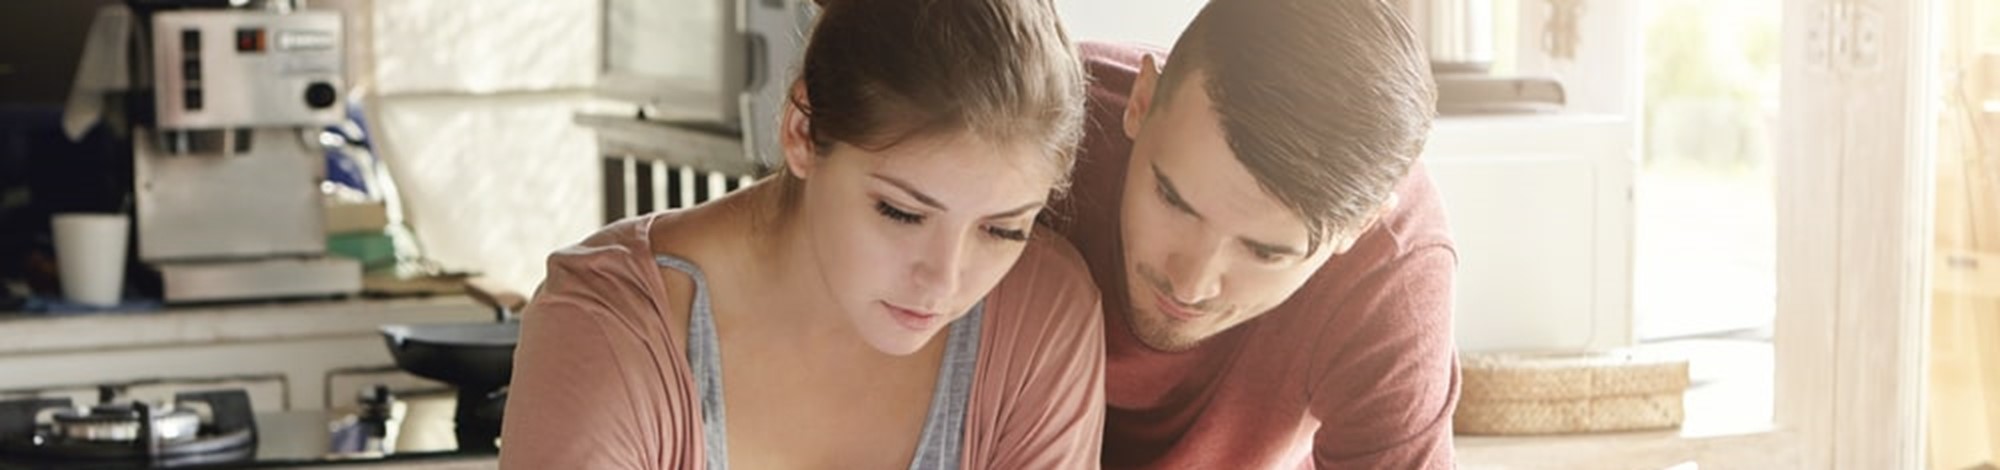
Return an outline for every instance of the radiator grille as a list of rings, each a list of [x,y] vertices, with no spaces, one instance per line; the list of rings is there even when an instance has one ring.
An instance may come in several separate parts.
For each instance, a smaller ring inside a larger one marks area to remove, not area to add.
[[[753,176],[699,170],[691,167],[671,165],[663,162],[629,158],[603,158],[604,200],[604,219],[606,223],[633,216],[664,210],[691,207],[717,198],[751,184],[754,180]]]

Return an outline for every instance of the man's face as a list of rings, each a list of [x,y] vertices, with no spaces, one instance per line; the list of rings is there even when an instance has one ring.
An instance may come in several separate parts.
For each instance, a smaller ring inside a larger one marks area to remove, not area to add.
[[[1180,80],[1162,108],[1150,109],[1157,68],[1148,60],[1135,87],[1125,119],[1125,131],[1134,141],[1122,201],[1122,230],[1129,309],[1128,322],[1135,336],[1152,348],[1168,351],[1189,350],[1203,340],[1263,314],[1283,302],[1335,253],[1347,250],[1354,236],[1334,233],[1308,254],[1308,230],[1300,218],[1271,195],[1266,193],[1228,146],[1222,127],[1197,74]]]

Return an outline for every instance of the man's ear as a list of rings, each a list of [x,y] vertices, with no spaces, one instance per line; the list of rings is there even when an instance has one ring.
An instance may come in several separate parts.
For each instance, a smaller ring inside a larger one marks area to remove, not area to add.
[[[1154,56],[1148,53],[1142,59],[1139,70],[1129,94],[1123,117],[1123,131],[1128,138],[1136,139],[1142,126],[1144,120],[1150,111],[1160,73],[1159,67]]]
[[[795,83],[791,90],[793,99],[787,101],[781,113],[780,133],[781,149],[786,164],[791,174],[801,179],[809,178],[814,170],[817,162],[817,150],[813,141],[810,123],[803,110],[798,109],[798,104],[807,102],[803,83]]]

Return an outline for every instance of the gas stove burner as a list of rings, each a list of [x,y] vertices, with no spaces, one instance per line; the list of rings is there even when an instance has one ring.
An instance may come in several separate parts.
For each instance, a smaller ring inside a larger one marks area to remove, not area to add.
[[[53,434],[63,439],[94,442],[132,442],[138,440],[141,433],[141,413],[138,407],[147,405],[136,403],[110,403],[97,405],[85,410],[71,410],[59,411],[53,415]],[[196,438],[201,423],[199,415],[192,410],[174,408],[171,402],[151,405],[152,425],[149,433],[156,436],[162,443],[177,443]]]
[[[52,462],[81,461],[122,461],[162,467],[242,461],[253,457],[257,435],[247,393],[241,390],[180,393],[171,402],[159,403],[121,399],[114,388],[107,387],[100,393],[100,403],[88,408],[77,407],[67,399],[40,399],[0,401],[0,457],[19,457]]]

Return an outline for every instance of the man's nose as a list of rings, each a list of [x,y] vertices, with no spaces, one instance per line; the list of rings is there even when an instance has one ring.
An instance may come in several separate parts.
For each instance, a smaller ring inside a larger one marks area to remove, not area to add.
[[[1189,251],[1177,254],[1170,260],[1167,274],[1174,300],[1184,305],[1195,305],[1214,298],[1220,294],[1222,287],[1221,279],[1225,262],[1221,243],[1207,242],[1190,247]]]

